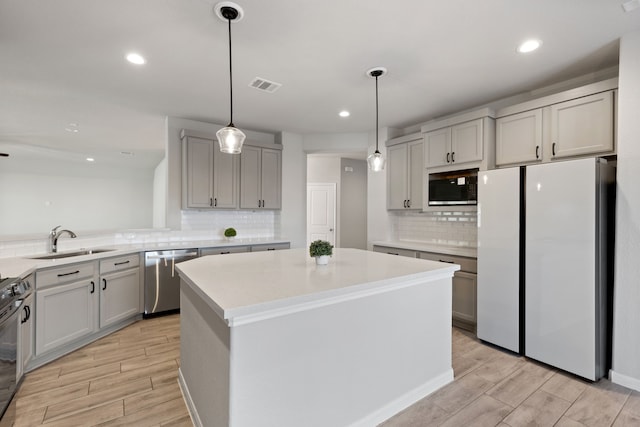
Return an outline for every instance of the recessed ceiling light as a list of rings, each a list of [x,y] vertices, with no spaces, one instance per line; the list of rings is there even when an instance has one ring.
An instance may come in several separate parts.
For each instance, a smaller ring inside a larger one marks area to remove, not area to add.
[[[133,152],[129,151],[121,151],[120,154],[122,155],[129,156],[133,156],[134,154]]]
[[[623,3],[622,6],[625,11],[625,12],[629,12],[639,7],[640,7],[640,0],[630,0]]]
[[[534,39],[530,39],[525,41],[518,46],[517,51],[517,52],[522,53],[528,53],[533,51],[537,49],[541,46],[542,42],[539,40]]]
[[[350,116],[350,112],[345,110],[339,112],[339,116],[345,118]]]
[[[87,157],[86,160],[86,161],[90,162],[94,162],[95,160],[95,159],[91,157]]]
[[[70,123],[65,127],[65,131],[73,133],[75,133],[79,132],[78,125],[75,123]]]
[[[138,65],[142,65],[146,63],[146,59],[139,54],[137,53],[131,53],[127,54],[126,59],[131,63]]]

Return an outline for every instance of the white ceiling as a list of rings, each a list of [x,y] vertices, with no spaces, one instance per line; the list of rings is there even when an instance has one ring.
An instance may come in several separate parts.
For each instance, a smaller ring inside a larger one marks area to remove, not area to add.
[[[463,2],[444,0],[401,0],[393,2],[378,0],[237,0],[246,13],[242,21],[233,24],[234,86],[234,122],[238,128],[270,132],[320,133],[367,132],[375,127],[375,85],[365,72],[374,66],[385,66],[389,73],[380,79],[380,125],[401,128],[618,64],[618,37],[640,27],[640,9],[625,14],[620,0],[492,0]],[[229,122],[227,27],[212,11],[215,0],[0,0],[0,151],[18,151],[26,145],[149,166],[163,157],[165,115],[221,124]],[[280,90],[271,94],[254,90],[247,85],[256,76],[283,84]],[[516,54],[516,46],[530,36],[543,40],[542,48],[529,55]],[[124,55],[133,50],[147,57],[148,64],[138,67],[124,61]],[[69,123],[78,123],[78,133],[64,131]],[[337,117],[341,109],[352,111],[348,119]],[[133,151],[135,156],[120,156],[120,151]]]

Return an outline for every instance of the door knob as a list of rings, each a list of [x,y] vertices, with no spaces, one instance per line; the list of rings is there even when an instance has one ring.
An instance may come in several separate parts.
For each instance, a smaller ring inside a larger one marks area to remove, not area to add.
[[[335,230],[332,228],[330,228],[329,231],[332,232]]]

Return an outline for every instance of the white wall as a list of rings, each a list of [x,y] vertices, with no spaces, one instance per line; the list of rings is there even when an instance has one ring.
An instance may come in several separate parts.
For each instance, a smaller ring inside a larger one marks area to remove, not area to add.
[[[367,184],[368,166],[366,160],[361,160],[342,158],[340,166],[340,207],[339,215],[341,227],[340,238],[341,247],[363,249],[367,249]],[[348,171],[344,168],[349,168],[352,170]]]
[[[288,239],[292,248],[302,248],[306,246],[306,155],[303,150],[303,143],[301,135],[287,132],[283,132],[277,136],[277,140],[283,144],[282,163],[282,209],[280,215],[282,237]]]
[[[106,170],[97,168],[95,172],[85,170],[77,174],[72,164],[57,162],[55,170],[26,171],[26,173],[0,170],[0,192],[3,201],[0,205],[0,236],[41,234],[46,236],[54,226],[61,225],[80,234],[84,231],[108,230],[138,228],[151,228],[153,220],[152,216],[153,170],[137,170],[117,169],[110,173]]]
[[[167,158],[165,157],[158,165],[154,171],[153,184],[153,228],[164,228],[166,225],[166,210],[168,186],[167,177]]]
[[[373,246],[372,242],[388,240],[391,238],[391,224],[390,217],[386,209],[386,194],[387,190],[386,171],[386,165],[385,170],[380,172],[373,172],[368,169],[367,207],[368,216],[367,227],[367,248],[371,250]],[[385,159],[387,158],[387,150],[385,146],[385,141],[397,136],[397,131],[392,128],[382,128],[379,132],[379,150]],[[375,132],[369,134],[367,153],[373,153],[375,150]]]
[[[621,40],[619,76],[618,122],[618,152],[616,224],[616,257],[615,280],[613,362],[611,379],[615,382],[640,391],[640,195],[640,188],[637,183],[640,178],[640,123],[638,119],[640,108],[640,30],[624,36]]]

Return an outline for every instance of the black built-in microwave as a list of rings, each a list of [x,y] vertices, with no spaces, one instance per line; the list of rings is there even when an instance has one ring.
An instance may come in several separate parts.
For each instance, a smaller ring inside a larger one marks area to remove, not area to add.
[[[449,172],[433,173],[429,173],[428,190],[428,206],[477,205],[477,183],[478,169],[468,169]]]

